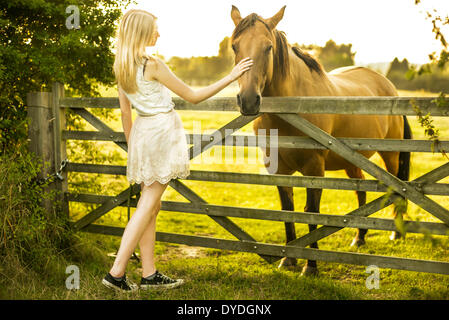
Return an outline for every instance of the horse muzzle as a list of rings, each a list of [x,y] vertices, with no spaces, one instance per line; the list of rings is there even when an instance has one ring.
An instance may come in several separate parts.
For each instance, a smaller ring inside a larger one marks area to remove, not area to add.
[[[237,97],[237,102],[240,108],[240,110],[241,114],[246,116],[259,114],[261,101],[261,97],[259,94],[247,95],[238,94]]]

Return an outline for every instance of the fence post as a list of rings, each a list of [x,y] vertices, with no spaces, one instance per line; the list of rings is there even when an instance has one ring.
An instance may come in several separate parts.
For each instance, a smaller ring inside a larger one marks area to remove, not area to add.
[[[62,160],[66,160],[66,144],[62,137],[62,130],[66,129],[65,116],[65,109],[60,109],[59,99],[64,96],[64,88],[62,84],[55,82],[53,85],[52,92],[33,92],[27,94],[27,101],[29,124],[28,134],[29,140],[29,150],[37,155],[42,160],[43,166],[41,171],[37,177],[42,179],[57,172],[60,168]],[[68,191],[67,174],[64,169],[61,174],[63,180],[56,179],[43,190],[46,194],[51,193],[55,193],[57,197],[44,197],[41,201],[41,205],[49,214],[53,209],[60,210],[68,217],[69,213],[68,203],[66,193]]]
[[[60,107],[59,99],[64,98],[64,85],[58,82],[54,82],[52,86],[52,96],[51,103],[54,122],[54,134],[53,138],[54,144],[54,161],[56,170],[60,170],[59,169],[63,160],[67,159],[66,140],[63,138],[62,131],[66,129],[66,119],[65,115],[66,109]],[[61,210],[66,217],[69,217],[69,212],[68,201],[66,193],[68,192],[67,171],[63,170],[61,174],[63,180],[56,179],[54,187],[58,192],[58,194],[55,200],[60,202]]]
[[[27,94],[27,113],[29,123],[28,132],[29,143],[28,147],[29,151],[35,153],[42,162],[43,165],[40,172],[36,175],[38,179],[46,178],[49,175],[55,172],[54,157],[53,119],[51,105],[51,92],[32,92]],[[53,205],[51,199],[47,198],[43,198],[41,201],[41,205],[49,214],[53,209]],[[48,186],[42,190],[46,193],[51,191],[52,186]]]

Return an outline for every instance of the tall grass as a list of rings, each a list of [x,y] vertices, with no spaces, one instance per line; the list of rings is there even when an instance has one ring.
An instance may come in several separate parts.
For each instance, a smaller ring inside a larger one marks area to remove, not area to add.
[[[62,283],[65,278],[65,268],[68,264],[68,260],[76,259],[84,254],[79,248],[78,236],[71,231],[68,217],[61,214],[59,208],[54,201],[56,192],[45,192],[45,188],[50,184],[51,179],[44,183],[38,183],[37,177],[44,164],[36,155],[23,148],[18,148],[13,154],[1,154],[0,159],[0,253],[0,298],[42,298],[49,284],[54,283]],[[49,199],[56,204],[48,211],[39,205],[43,199]]]

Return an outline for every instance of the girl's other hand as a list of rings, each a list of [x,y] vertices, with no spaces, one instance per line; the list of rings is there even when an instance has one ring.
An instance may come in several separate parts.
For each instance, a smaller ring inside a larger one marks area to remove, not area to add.
[[[237,80],[242,74],[250,69],[253,64],[253,62],[249,57],[246,58],[241,60],[233,69],[230,74],[232,81]]]

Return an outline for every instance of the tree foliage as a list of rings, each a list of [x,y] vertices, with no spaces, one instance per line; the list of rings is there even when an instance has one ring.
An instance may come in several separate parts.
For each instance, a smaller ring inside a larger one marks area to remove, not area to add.
[[[111,85],[114,81],[112,66],[114,57],[111,48],[117,19],[121,16],[121,7],[129,6],[130,0],[16,0],[0,0],[0,147],[1,153],[13,150],[26,141],[27,135],[26,110],[26,93],[34,91],[50,90],[52,82],[58,81],[67,85],[67,89],[73,93],[87,96],[98,95],[98,84]],[[79,10],[79,29],[68,29],[65,21],[72,14],[65,11],[71,5],[75,5]]]
[[[422,89],[433,92],[441,92],[443,96],[449,86],[449,71],[447,67],[449,60],[449,49],[444,32],[445,28],[449,27],[449,15],[443,17],[436,8],[431,11],[426,11],[426,19],[430,20],[435,39],[441,43],[440,52],[433,52],[428,54],[429,62],[419,66],[410,64],[405,58],[401,63],[396,57],[391,64],[387,76],[399,89],[414,90]],[[415,5],[420,5],[421,0],[415,0]]]
[[[415,71],[418,67],[410,64],[406,58],[400,61],[396,57],[391,63],[388,71],[386,75],[388,79],[390,79],[398,89],[405,90],[425,90],[431,92],[439,92],[447,90],[449,86],[449,73],[446,69],[441,69],[434,63],[427,64],[427,71],[419,76],[415,76]]]
[[[184,58],[175,56],[169,59],[168,63],[175,73],[183,80],[191,84],[203,85],[218,80],[231,71],[234,63],[234,55],[231,49],[229,37],[225,37],[219,44],[218,56],[206,57],[201,56],[199,57]]]
[[[355,52],[352,52],[352,44],[342,44],[338,45],[332,40],[328,40],[324,47],[320,48],[318,55],[318,58],[323,65],[326,71],[330,71],[339,67],[348,66],[354,65],[354,60]]]
[[[346,66],[350,66],[354,65],[354,58],[356,53],[352,51],[352,44],[337,44],[331,39],[326,42],[325,47],[321,47],[317,45],[299,45],[296,43],[293,45],[299,47],[310,52],[315,56],[316,56],[327,72],[329,72],[337,68]]]

